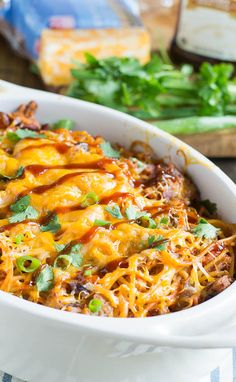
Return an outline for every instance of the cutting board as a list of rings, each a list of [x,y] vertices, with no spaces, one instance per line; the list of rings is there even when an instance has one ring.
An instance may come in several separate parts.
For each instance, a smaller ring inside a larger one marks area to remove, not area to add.
[[[232,157],[230,158],[236,157],[236,128],[232,129],[228,129],[214,132],[199,134],[188,136],[179,136],[179,138],[199,151],[205,155],[209,157],[220,157],[218,158],[227,157]]]

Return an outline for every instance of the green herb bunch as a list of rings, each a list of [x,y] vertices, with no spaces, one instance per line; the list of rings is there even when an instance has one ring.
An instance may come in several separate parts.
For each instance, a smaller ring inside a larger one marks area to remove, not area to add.
[[[203,63],[198,72],[194,72],[192,66],[185,64],[178,68],[173,65],[166,55],[162,56],[154,55],[146,65],[141,65],[137,59],[129,57],[118,58],[114,57],[98,60],[90,54],[86,53],[86,64],[78,63],[72,71],[73,80],[68,90],[67,95],[103,105],[125,112],[142,119],[147,120],[167,131],[176,134],[189,134],[236,126],[236,80],[232,79],[234,66],[224,63],[213,65],[209,63]]]

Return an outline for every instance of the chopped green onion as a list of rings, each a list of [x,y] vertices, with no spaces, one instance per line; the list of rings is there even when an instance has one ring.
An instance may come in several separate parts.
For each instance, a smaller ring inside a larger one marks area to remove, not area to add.
[[[111,144],[109,143],[111,142],[104,142],[100,144],[100,148],[102,149],[103,153],[106,157],[114,158],[116,159],[120,158],[120,152],[112,148]]]
[[[75,122],[73,120],[69,119],[62,119],[58,121],[52,125],[52,129],[59,129],[63,128],[61,129],[72,130],[75,126]]]
[[[38,259],[31,256],[29,256],[25,255],[27,256],[22,256],[17,258],[16,261],[16,265],[18,269],[19,270],[23,272],[30,273],[34,272],[35,270],[39,268],[41,263]]]
[[[54,267],[56,268],[60,268],[64,270],[68,269],[70,266],[72,262],[72,257],[68,255],[60,255],[55,259],[54,263]]]
[[[91,205],[97,204],[99,200],[99,199],[95,192],[89,192],[91,193],[87,193],[83,198],[81,202],[81,207],[87,207]]]
[[[97,313],[101,310],[102,306],[102,304],[101,300],[97,299],[92,299],[89,303],[88,308],[89,306],[89,310],[93,313]]]
[[[121,213],[120,208],[117,204],[114,204],[114,205],[110,207],[111,206],[106,206],[105,209],[109,214],[118,219],[122,219],[123,217]]]
[[[95,219],[94,224],[96,226],[106,226],[111,224],[111,222],[100,219]]]
[[[91,276],[92,274],[92,270],[90,269],[88,269],[84,271],[84,276]]]
[[[19,245],[22,241],[24,237],[24,235],[22,234],[18,234],[14,239],[15,244]]]
[[[22,166],[20,166],[16,172],[17,173],[13,176],[9,176],[2,174],[0,174],[0,179],[5,180],[14,180],[22,176],[24,172],[24,167]]]

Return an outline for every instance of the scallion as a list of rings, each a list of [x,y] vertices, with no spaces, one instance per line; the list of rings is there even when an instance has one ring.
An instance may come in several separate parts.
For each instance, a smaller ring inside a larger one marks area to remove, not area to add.
[[[40,260],[31,256],[25,255],[27,256],[22,256],[17,258],[16,261],[16,265],[18,269],[19,270],[23,272],[30,273],[34,272],[37,268],[38,269],[41,263]]]
[[[99,199],[95,192],[91,192],[86,194],[85,194],[81,202],[81,207],[83,207],[84,208],[98,203]]]
[[[89,303],[88,308],[89,306],[89,310],[93,313],[97,313],[101,310],[102,306],[102,304],[101,300],[97,299],[92,299]]]

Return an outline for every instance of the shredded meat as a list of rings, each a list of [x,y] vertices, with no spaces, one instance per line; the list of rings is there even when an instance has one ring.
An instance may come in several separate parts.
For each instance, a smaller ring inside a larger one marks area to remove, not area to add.
[[[182,174],[180,172],[172,163],[158,163],[155,168],[150,179],[146,183],[145,192],[145,196],[151,199],[156,198],[161,194],[167,201],[176,198],[184,200],[185,204],[190,204],[191,201],[197,198],[198,194],[196,187],[193,184],[190,179],[189,179]]]
[[[224,275],[212,283],[205,291],[206,293],[201,297],[203,297],[203,301],[207,300],[215,296],[220,293],[224,290],[230,286],[233,281],[232,278],[227,275]]]
[[[0,113],[0,129],[5,129],[10,125],[11,121],[8,115],[8,114],[1,112]]]
[[[36,109],[37,111],[37,106],[36,102],[32,101],[31,100],[28,104],[24,105],[20,105],[16,110],[16,111],[8,115],[9,119],[9,120],[13,121],[14,119],[14,126],[16,126],[19,128],[26,129],[26,128],[30,130],[37,131],[41,129],[41,127],[40,123],[36,120],[35,115]]]

